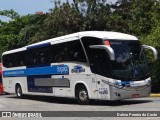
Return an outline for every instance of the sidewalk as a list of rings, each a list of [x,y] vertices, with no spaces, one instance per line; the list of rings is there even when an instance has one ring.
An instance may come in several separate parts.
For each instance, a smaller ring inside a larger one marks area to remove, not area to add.
[[[149,97],[160,97],[160,93],[153,93],[149,95],[151,96]]]

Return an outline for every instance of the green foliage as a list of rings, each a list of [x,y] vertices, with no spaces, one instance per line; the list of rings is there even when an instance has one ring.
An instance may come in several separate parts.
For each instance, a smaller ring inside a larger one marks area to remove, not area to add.
[[[158,11],[160,11],[160,1],[156,1],[154,6],[152,6],[152,12],[150,13],[151,19],[150,17],[150,21],[152,21],[151,28],[149,34],[146,35],[144,34],[141,36],[142,42],[145,44],[153,46],[158,50],[158,53],[160,53],[160,24],[159,19],[160,21],[160,15]],[[155,86],[160,86],[160,81],[159,83],[160,77],[160,58],[158,58],[158,60],[153,63],[152,62],[151,69],[152,85]],[[160,89],[153,89],[153,92],[160,92]]]
[[[19,47],[21,47],[21,37],[18,35],[11,34],[9,35],[1,35],[0,38],[0,46],[1,44],[0,51],[1,53],[7,50],[15,49]]]
[[[20,17],[20,15],[12,9],[10,10],[8,10],[0,11],[0,15],[2,16],[6,16],[12,19],[16,19]]]
[[[37,42],[51,38],[60,36],[81,31],[94,30],[111,31],[115,31],[122,32],[134,35],[140,39],[142,43],[153,46],[160,52],[160,2],[159,0],[117,0],[116,4],[111,4],[106,1],[108,0],[73,0],[72,4],[67,1],[65,3],[61,3],[60,0],[56,0],[52,3],[54,4],[54,8],[52,8],[49,14],[38,15],[36,14],[23,16],[19,16],[14,10],[8,10],[0,11],[0,15],[6,16],[11,18],[12,20],[8,22],[4,22],[0,20],[0,54],[5,51],[24,46],[25,45]],[[160,79],[160,66],[160,58],[156,62],[152,63],[151,73],[153,81],[153,84],[157,84]]]
[[[25,16],[17,17],[17,18],[8,22],[0,22],[0,45],[2,50],[0,51],[1,55],[4,50],[9,50],[21,47],[30,43],[31,43],[32,36],[33,38],[37,32],[38,31],[40,30],[43,24],[43,22],[46,17],[46,15],[27,15]]]

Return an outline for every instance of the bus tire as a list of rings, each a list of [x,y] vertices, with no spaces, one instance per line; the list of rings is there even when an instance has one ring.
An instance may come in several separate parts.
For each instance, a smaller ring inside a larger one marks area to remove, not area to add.
[[[88,92],[85,86],[81,86],[77,88],[76,96],[79,103],[79,104],[84,105],[90,104],[89,103],[89,101]]]
[[[16,85],[16,94],[19,99],[23,98],[23,96],[22,89],[20,85]]]

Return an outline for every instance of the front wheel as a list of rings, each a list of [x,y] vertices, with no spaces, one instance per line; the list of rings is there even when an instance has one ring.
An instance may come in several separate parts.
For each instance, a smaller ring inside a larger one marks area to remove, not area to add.
[[[80,87],[82,88],[78,88],[77,93],[77,97],[79,104],[83,104],[84,105],[89,104],[89,99],[87,89],[84,87]]]
[[[21,99],[23,96],[22,89],[20,85],[17,85],[16,88],[16,93],[17,97]]]

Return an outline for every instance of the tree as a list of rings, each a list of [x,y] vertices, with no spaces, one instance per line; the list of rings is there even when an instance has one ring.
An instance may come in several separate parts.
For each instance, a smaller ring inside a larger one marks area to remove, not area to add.
[[[123,0],[119,0],[114,4],[116,5],[112,5],[112,7],[114,10],[113,14],[119,16],[119,20],[116,23],[116,25],[121,29],[118,29],[122,32],[129,33],[137,36],[141,36],[146,35],[150,33],[152,28],[152,19],[153,15],[151,15],[155,12],[154,9],[155,5],[156,7],[157,0]]]
[[[43,20],[47,17],[44,17],[47,15],[35,15],[37,14],[32,15],[28,15],[19,17],[14,11],[11,12],[15,14],[11,15],[13,16],[11,17],[15,19],[8,22],[0,22],[0,46],[1,48],[0,53],[4,52],[5,50],[9,50],[21,47],[30,43],[31,42],[31,38],[36,34],[39,29],[41,29],[41,25],[43,24]],[[6,14],[2,14],[4,15],[12,14],[6,10],[6,11],[2,12]]]
[[[11,18],[12,20],[16,19],[20,17],[20,15],[12,9],[10,10],[6,10],[0,11],[0,15],[3,16],[5,16]]]

